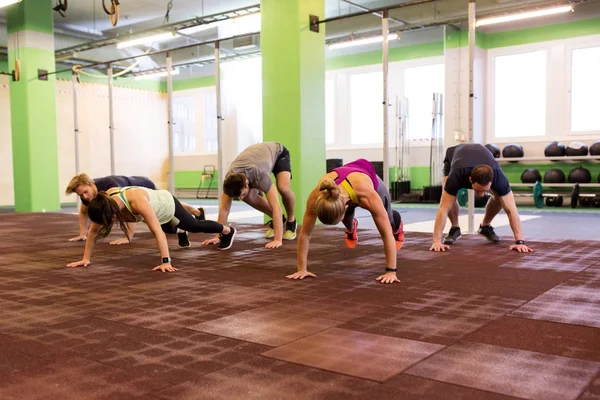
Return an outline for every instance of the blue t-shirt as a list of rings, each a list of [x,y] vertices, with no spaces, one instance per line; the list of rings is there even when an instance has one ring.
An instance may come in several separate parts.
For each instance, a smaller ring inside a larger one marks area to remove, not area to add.
[[[494,175],[491,186],[491,190],[495,191],[499,196],[503,196],[509,193],[511,189],[507,178],[503,172],[498,162],[487,148],[480,144],[465,143],[449,149],[446,155],[447,160],[450,164],[449,170],[447,174],[447,180],[444,189],[450,195],[456,196],[459,190],[463,188],[472,189],[472,185],[469,179],[472,169],[478,165],[487,165],[492,168]]]
[[[115,187],[138,186],[144,187],[155,190],[156,188],[155,184],[147,177],[135,176],[128,177],[126,176],[111,175],[104,177],[94,179],[94,183],[95,183],[99,191],[106,191],[111,188]]]

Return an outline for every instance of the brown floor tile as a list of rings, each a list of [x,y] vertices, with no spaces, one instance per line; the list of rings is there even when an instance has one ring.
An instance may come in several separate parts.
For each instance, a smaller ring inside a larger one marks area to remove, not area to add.
[[[499,393],[522,398],[561,399],[575,399],[600,369],[600,363],[548,355],[503,347],[469,342],[463,342],[449,347],[406,371],[407,374]]]
[[[590,303],[584,302],[563,300],[549,295],[543,295],[526,304],[522,307],[512,312],[510,316],[532,319],[549,321],[600,328],[600,303]]]
[[[187,328],[194,330],[272,346],[278,346],[312,334],[339,324],[340,321],[291,314],[279,311],[257,310],[252,310],[189,327]]]
[[[427,312],[405,310],[397,308],[380,311],[355,319],[339,327],[339,328],[375,334],[448,345],[454,343],[461,338],[489,323],[489,320],[460,317],[452,315],[438,314]]]
[[[359,332],[336,328],[332,328],[266,352],[265,356],[358,377],[382,382],[413,364],[444,348],[440,345]]]
[[[600,362],[600,329],[566,324],[527,319],[508,317],[503,317],[493,322],[465,338],[465,340],[542,353]]]
[[[428,292],[421,297],[411,301],[401,303],[396,307],[404,309],[408,309],[460,316],[469,318],[490,319],[494,319],[506,314],[522,305],[525,301],[495,296],[479,295],[471,295],[452,292],[432,290]]]
[[[250,400],[255,399],[295,399],[318,400],[327,399],[331,400],[340,399],[367,399],[371,390],[377,388],[377,383],[367,381],[302,366],[264,357],[257,357],[251,360],[205,375],[201,378],[181,384],[154,394],[161,399],[193,400],[197,399],[228,400],[237,398]]]

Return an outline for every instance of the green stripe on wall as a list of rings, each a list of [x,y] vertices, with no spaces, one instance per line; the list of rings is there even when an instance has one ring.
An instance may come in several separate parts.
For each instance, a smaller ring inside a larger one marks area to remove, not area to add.
[[[600,174],[600,163],[586,162],[554,162],[556,163],[534,164],[517,163],[501,164],[502,169],[510,183],[522,183],[520,178],[523,171],[529,168],[537,169],[540,173],[543,179],[544,174],[549,170],[555,168],[563,171],[568,183],[568,178],[569,172],[576,168],[581,166],[589,170],[592,176],[592,183],[598,183],[598,174]],[[524,189],[516,187],[515,190],[525,190],[529,191],[532,189]],[[585,188],[584,192],[593,191],[589,188]],[[552,192],[563,190],[564,189],[554,189],[553,187]],[[570,188],[565,188],[564,190],[570,192]],[[548,193],[548,188],[544,190]]]
[[[215,170],[214,177],[212,183],[210,182],[210,178],[205,178],[203,182],[202,181],[202,171],[175,171],[174,176],[174,184],[176,189],[197,189],[201,182],[202,182],[201,188],[204,189],[209,188],[218,189],[218,174]]]
[[[434,42],[390,48],[389,53],[389,62],[393,62],[426,57],[442,56],[444,53],[444,46],[442,41],[438,42]],[[369,65],[382,63],[382,51],[377,51],[367,52],[337,57],[331,57],[326,60],[326,69],[331,70]]]
[[[488,34],[484,35],[484,48],[488,49],[501,47],[518,45],[571,38],[583,36],[600,34],[600,18],[589,19],[532,28]]]
[[[206,76],[202,77],[179,80],[173,80],[173,91],[178,91],[198,88],[205,87],[216,86],[215,75],[211,76]]]
[[[468,31],[456,31],[454,32],[448,32],[446,35],[446,48],[448,49],[457,48],[461,47],[468,46]],[[475,45],[483,49],[485,45],[485,37],[486,35],[480,32],[476,32],[475,39]]]

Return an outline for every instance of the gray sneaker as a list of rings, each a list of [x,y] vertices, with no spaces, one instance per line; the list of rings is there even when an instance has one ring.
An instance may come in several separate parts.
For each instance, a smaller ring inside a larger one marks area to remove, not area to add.
[[[478,234],[483,236],[489,241],[493,243],[500,243],[501,241],[500,237],[496,235],[494,230],[492,226],[490,225],[486,226],[482,226],[480,225],[478,232]]]
[[[443,243],[447,245],[451,245],[455,244],[456,240],[457,240],[462,236],[461,233],[460,227],[451,227],[448,233],[445,238]]]

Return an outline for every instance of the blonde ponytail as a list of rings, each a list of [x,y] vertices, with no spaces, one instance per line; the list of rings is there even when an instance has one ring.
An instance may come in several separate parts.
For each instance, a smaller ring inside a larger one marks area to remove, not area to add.
[[[324,224],[331,225],[339,222],[343,216],[346,210],[344,201],[339,188],[332,179],[324,179],[320,184],[319,189],[321,192],[316,199],[315,204],[316,213],[319,220]]]

